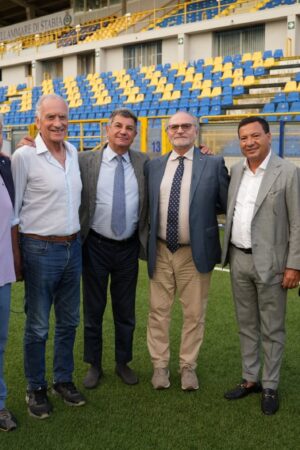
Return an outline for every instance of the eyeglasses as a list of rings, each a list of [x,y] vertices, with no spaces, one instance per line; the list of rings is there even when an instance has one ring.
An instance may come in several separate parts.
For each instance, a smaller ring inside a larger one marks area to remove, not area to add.
[[[189,123],[184,123],[182,124],[171,124],[167,126],[167,129],[172,132],[175,132],[179,130],[180,127],[183,131],[187,131],[191,130],[192,127],[196,125]]]

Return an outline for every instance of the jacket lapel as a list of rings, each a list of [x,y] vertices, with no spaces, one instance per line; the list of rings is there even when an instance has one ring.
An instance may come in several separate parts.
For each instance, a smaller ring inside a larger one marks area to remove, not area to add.
[[[206,156],[202,155],[199,149],[195,147],[194,150],[193,157],[192,176],[190,194],[190,205],[191,203],[196,190],[196,188],[200,180],[203,173],[203,171],[206,165]]]
[[[253,214],[253,218],[254,217],[261,205],[269,191],[274,182],[278,176],[280,172],[281,160],[276,155],[272,155],[270,159],[261,183],[261,185],[257,197]]]

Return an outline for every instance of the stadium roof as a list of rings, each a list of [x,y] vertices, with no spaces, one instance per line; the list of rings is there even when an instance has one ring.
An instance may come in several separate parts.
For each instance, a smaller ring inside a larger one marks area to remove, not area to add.
[[[71,0],[47,0],[43,1],[39,0],[0,0],[0,27],[6,26],[32,19],[57,12],[67,9],[71,8]]]

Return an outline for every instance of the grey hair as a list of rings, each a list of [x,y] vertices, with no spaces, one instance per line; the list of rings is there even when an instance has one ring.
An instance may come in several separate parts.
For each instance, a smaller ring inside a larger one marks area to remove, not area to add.
[[[118,115],[125,118],[129,118],[133,120],[135,124],[136,127],[138,121],[137,117],[133,112],[133,111],[128,108],[117,108],[112,112],[109,120],[109,124],[111,124],[112,123],[114,118]]]
[[[191,114],[189,112],[185,111],[178,110],[176,113],[171,116],[167,122],[166,127],[166,131],[167,129],[171,119],[175,116],[180,113],[184,113],[189,116],[190,116],[192,120],[195,127],[196,127],[197,131],[199,130],[199,122],[197,118]]]
[[[35,111],[35,117],[41,118],[40,117],[41,109],[42,105],[45,101],[49,99],[52,100],[60,100],[66,105],[67,109],[67,113],[69,116],[69,106],[67,102],[66,102],[64,98],[58,95],[53,93],[54,94],[45,94],[40,97],[36,104]]]

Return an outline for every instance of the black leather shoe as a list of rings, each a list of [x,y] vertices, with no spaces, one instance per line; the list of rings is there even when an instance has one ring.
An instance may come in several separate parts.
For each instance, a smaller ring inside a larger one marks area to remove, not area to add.
[[[276,413],[279,408],[279,404],[278,393],[277,391],[272,389],[266,388],[267,389],[263,389],[262,393],[261,406],[262,412],[267,415],[272,415]]]
[[[121,378],[124,383],[130,385],[134,385],[138,383],[138,378],[134,372],[130,367],[125,364],[117,364],[115,370],[117,375]]]
[[[94,366],[90,366],[84,379],[83,380],[83,384],[85,388],[90,389],[96,388],[99,383],[99,381],[103,374],[102,368],[99,368]]]
[[[233,400],[240,399],[247,396],[252,393],[259,393],[262,391],[262,387],[260,382],[257,382],[250,386],[251,387],[246,387],[247,383],[247,381],[242,379],[242,383],[237,385],[238,386],[234,389],[229,391],[224,394],[224,397],[229,400]]]

